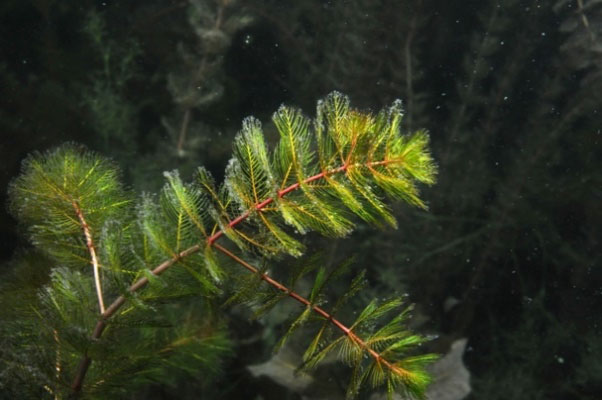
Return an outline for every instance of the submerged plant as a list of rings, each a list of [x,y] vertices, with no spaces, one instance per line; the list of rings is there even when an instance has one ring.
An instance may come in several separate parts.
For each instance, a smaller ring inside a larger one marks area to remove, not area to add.
[[[127,391],[148,381],[169,381],[172,374],[197,375],[199,370],[216,371],[229,348],[217,305],[241,266],[250,272],[249,279],[238,279],[230,299],[260,303],[260,314],[289,296],[304,307],[278,345],[282,345],[299,326],[312,322],[319,325],[304,354],[302,368],[311,369],[333,351],[353,369],[347,397],[354,397],[363,385],[385,386],[390,398],[395,390],[423,399],[429,377],[424,367],[436,357],[415,352],[426,339],[409,331],[406,326],[409,310],[399,298],[371,302],[351,321],[337,314],[347,301],[363,287],[363,274],[351,280],[348,291],[327,309],[322,294],[328,283],[341,275],[347,264],[330,271],[309,261],[291,273],[286,285],[267,274],[267,263],[287,255],[301,257],[306,251],[297,234],[315,231],[327,237],[342,237],[353,231],[353,215],[378,226],[396,226],[395,219],[383,199],[385,195],[425,208],[415,183],[434,183],[435,166],[428,150],[428,135],[422,131],[406,136],[400,134],[401,102],[375,115],[352,109],[347,97],[335,92],[318,103],[316,120],[311,121],[298,110],[282,106],[272,117],[281,138],[273,152],[268,152],[260,122],[251,117],[244,120],[242,129],[233,142],[234,155],[226,170],[225,183],[218,187],[207,170],[199,167],[191,183],[183,183],[177,172],[165,173],[166,183],[159,196],[145,195],[138,201],[119,182],[117,168],[104,158],[72,144],[26,159],[21,175],[10,186],[13,212],[28,228],[32,242],[57,265],[51,272],[50,281],[11,323],[3,328],[14,348],[2,362],[3,368],[27,376],[56,397],[69,392],[91,396]],[[301,277],[314,271],[314,285],[305,296],[294,287]],[[270,289],[267,293],[257,290],[262,281]]]

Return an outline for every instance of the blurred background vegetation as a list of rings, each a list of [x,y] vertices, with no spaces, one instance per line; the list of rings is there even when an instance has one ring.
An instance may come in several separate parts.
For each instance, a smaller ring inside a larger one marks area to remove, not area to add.
[[[429,213],[398,207],[399,230],[378,232],[360,229],[349,238],[328,244],[332,263],[338,254],[356,253],[358,269],[366,267],[370,284],[364,298],[382,297],[383,293],[408,293],[420,313],[419,329],[439,335],[432,348],[444,354],[455,339],[468,337],[464,360],[471,374],[472,399],[598,399],[602,397],[602,294],[601,250],[602,206],[602,2],[594,0],[521,1],[516,0],[451,2],[439,0],[278,1],[274,0],[102,1],[4,0],[0,6],[0,187],[6,188],[26,154],[73,140],[114,159],[123,168],[126,184],[139,191],[157,191],[163,183],[162,171],[177,168],[186,178],[197,165],[206,165],[219,180],[231,153],[231,141],[245,116],[253,115],[266,122],[281,103],[299,106],[312,116],[316,100],[335,89],[349,95],[354,105],[377,110],[399,97],[405,102],[404,130],[428,128],[439,169],[439,183],[425,191]],[[235,356],[228,361],[214,388],[200,392],[195,381],[168,387],[150,386],[130,398],[195,398],[201,393],[217,398],[300,399],[293,389],[251,375],[245,367],[267,360],[286,312],[253,323],[236,310],[230,311]],[[0,217],[1,273],[8,273],[18,263],[36,264],[36,257],[24,256],[27,246],[4,207]]]

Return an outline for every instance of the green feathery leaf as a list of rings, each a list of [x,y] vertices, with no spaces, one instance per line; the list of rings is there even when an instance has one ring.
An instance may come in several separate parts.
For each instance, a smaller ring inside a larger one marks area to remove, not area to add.
[[[18,219],[28,227],[32,243],[45,252],[62,263],[77,266],[89,266],[90,258],[84,234],[84,223],[88,227],[92,236],[99,234],[107,220],[117,220],[124,219],[124,209],[133,202],[122,187],[118,180],[118,171],[112,163],[99,155],[71,143],[45,153],[34,153],[23,162],[22,173],[10,185],[11,210]]]

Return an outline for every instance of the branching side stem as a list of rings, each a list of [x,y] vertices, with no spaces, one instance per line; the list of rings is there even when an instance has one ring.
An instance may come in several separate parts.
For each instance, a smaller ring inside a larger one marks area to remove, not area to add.
[[[251,272],[260,276],[262,280],[307,307],[310,307],[312,311],[324,318],[330,322],[347,336],[359,347],[370,354],[377,362],[394,371],[401,376],[409,376],[410,372],[392,364],[381,356],[378,352],[374,350],[362,339],[358,336],[348,327],[322,308],[313,304],[307,299],[264,273],[262,273],[256,268],[234,254],[230,251],[219,244],[214,243],[213,247],[239,264]]]
[[[312,310],[328,320],[352,340],[360,347],[369,353],[375,360],[401,376],[407,376],[410,372],[393,365],[387,361],[377,352],[369,347],[367,343],[360,338],[346,326],[323,309],[312,304],[305,298],[265,274],[260,274],[262,280],[288,295],[305,306],[311,306]],[[121,295],[103,312],[95,327],[91,338],[95,340],[100,338],[108,321],[126,301],[126,296]],[[331,170],[325,171],[305,179],[302,184],[307,184],[331,175],[342,172],[346,172],[353,167],[364,166],[370,167],[389,164],[403,161],[401,160],[385,160],[351,165],[347,164]],[[224,235],[224,230],[220,230],[207,239],[207,243],[251,272],[259,275],[259,270],[246,262],[225,248],[214,242]],[[180,260],[197,252],[203,248],[203,244],[197,244],[177,254],[170,259],[165,261],[151,271],[153,275],[158,276]],[[72,386],[73,393],[78,394],[81,390],[84,379],[92,360],[89,356],[85,355],[80,362]],[[128,292],[132,294],[147,285],[149,281],[147,277],[143,277],[129,287]],[[248,210],[227,224],[230,229],[248,218],[252,210]],[[297,182],[278,192],[278,197],[280,198],[300,187],[301,183]],[[253,209],[258,211],[263,209],[275,200],[271,197],[253,206]]]
[[[74,200],[72,203],[79,220],[86,239],[86,245],[90,254],[91,263],[93,267],[94,277],[99,307],[101,316],[105,311],[105,307],[104,303],[101,283],[100,278],[99,268],[99,264],[90,228],[85,219],[82,211],[78,203]]]

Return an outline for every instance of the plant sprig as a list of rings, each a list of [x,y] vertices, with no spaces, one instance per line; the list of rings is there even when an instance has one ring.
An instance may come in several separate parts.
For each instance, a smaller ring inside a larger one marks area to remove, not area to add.
[[[376,115],[352,109],[347,96],[334,92],[318,103],[316,120],[311,121],[298,110],[282,106],[272,117],[281,138],[274,152],[268,152],[260,122],[249,116],[234,141],[234,156],[228,166],[224,184],[217,188],[209,172],[200,167],[192,183],[183,183],[176,172],[166,173],[167,182],[158,198],[146,195],[133,213],[128,205],[133,201],[116,180],[117,170],[100,156],[69,145],[43,155],[34,155],[26,162],[23,173],[11,186],[15,214],[29,224],[32,241],[54,258],[72,261],[73,266],[91,263],[102,270],[105,279],[113,282],[108,291],[120,293],[101,315],[92,333],[90,344],[98,342],[113,320],[126,312],[122,307],[129,299],[141,307],[151,299],[164,298],[171,279],[158,276],[177,264],[194,278],[201,296],[215,296],[228,273],[222,264],[223,257],[244,267],[268,284],[306,307],[283,340],[314,313],[344,335],[327,344],[324,324],[305,355],[305,366],[313,366],[334,348],[354,370],[348,395],[352,398],[364,381],[376,386],[386,385],[389,395],[397,387],[416,397],[422,397],[429,378],[422,368],[433,356],[405,357],[424,339],[403,329],[406,312],[374,332],[365,327],[401,305],[397,299],[378,305],[371,303],[351,326],[347,326],[334,316],[339,302],[330,313],[320,306],[318,299],[329,278],[323,269],[318,270],[314,288],[307,298],[270,277],[218,242],[224,236],[246,254],[272,259],[288,254],[298,257],[304,253],[305,247],[292,231],[301,232],[315,231],[332,238],[346,235],[353,229],[352,214],[378,226],[396,226],[396,222],[383,197],[388,196],[425,208],[425,203],[419,198],[416,183],[434,183],[435,167],[428,150],[428,137],[423,130],[408,136],[400,135],[401,105],[399,101]],[[72,390],[80,393],[94,353],[83,348],[83,355],[73,375]],[[100,249],[101,259],[95,263],[88,238],[100,235],[93,247]],[[341,304],[361,287],[355,279],[348,295],[344,295]],[[364,354],[372,360],[367,366],[364,362]],[[96,284],[100,302],[100,282]],[[146,286],[145,296],[138,292]],[[134,275],[133,283],[124,285]]]

